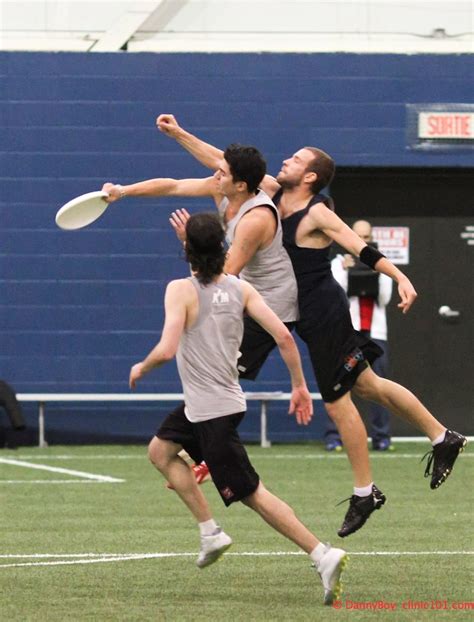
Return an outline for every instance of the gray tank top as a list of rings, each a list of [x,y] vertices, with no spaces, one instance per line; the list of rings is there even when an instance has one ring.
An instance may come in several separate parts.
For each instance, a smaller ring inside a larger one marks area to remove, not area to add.
[[[237,361],[243,334],[243,301],[242,288],[237,277],[228,274],[220,282],[203,285],[194,277],[189,277],[197,291],[199,305],[198,316],[193,326],[185,330],[181,338],[177,353],[177,365],[183,387],[186,417],[192,422],[198,422],[246,411],[246,400],[238,380]]]
[[[256,207],[264,205],[270,207],[274,212],[277,222],[277,230],[273,240],[267,248],[257,251],[240,273],[240,277],[251,284],[262,296],[267,304],[277,315],[284,322],[294,321],[298,319],[298,302],[297,285],[290,258],[283,246],[282,239],[282,228],[278,210],[268,195],[260,189],[256,196],[250,199],[243,204],[236,215],[226,224],[226,238],[228,245],[232,244],[238,223],[245,214]],[[225,197],[217,207],[224,222],[225,212],[229,201]]]

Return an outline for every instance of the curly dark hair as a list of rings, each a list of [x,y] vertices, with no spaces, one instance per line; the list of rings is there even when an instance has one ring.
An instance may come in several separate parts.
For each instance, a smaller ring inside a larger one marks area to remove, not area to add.
[[[313,154],[314,158],[307,168],[307,172],[315,172],[317,175],[317,180],[311,185],[311,190],[314,194],[318,194],[323,189],[330,184],[334,177],[335,173],[335,163],[331,156],[322,150],[314,147],[303,147]]]
[[[248,193],[255,193],[258,187],[266,173],[266,162],[259,150],[252,146],[246,146],[235,143],[228,146],[224,153],[224,158],[228,164],[234,182],[242,181],[247,183]]]
[[[198,280],[205,285],[210,283],[214,277],[222,273],[226,257],[226,251],[224,243],[225,239],[225,233],[218,215],[213,213],[199,213],[190,217],[186,224],[186,238],[185,253],[186,259],[195,273]]]

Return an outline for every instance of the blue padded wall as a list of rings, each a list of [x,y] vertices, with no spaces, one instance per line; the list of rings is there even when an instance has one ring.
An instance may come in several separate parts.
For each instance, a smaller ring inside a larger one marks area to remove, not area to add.
[[[204,176],[208,173],[172,141],[155,130],[154,119],[161,112],[173,112],[189,130],[222,147],[233,141],[256,144],[267,156],[270,172],[277,172],[282,159],[303,145],[314,144],[330,152],[341,166],[465,166],[473,163],[470,153],[418,153],[405,149],[405,103],[472,102],[472,57],[439,55],[265,54],[142,54],[0,53],[0,215],[3,233],[0,256],[0,375],[21,392],[127,392],[128,369],[157,342],[163,318],[162,301],[166,282],[187,273],[179,245],[168,223],[169,212],[184,205],[192,211],[213,208],[209,201],[165,199],[126,200],[111,206],[98,222],[81,231],[65,232],[55,228],[54,215],[61,204],[78,194],[100,188],[105,180],[126,183],[152,177]],[[246,385],[247,389],[289,390],[287,376],[278,355],[272,355],[257,384]],[[145,381],[140,390],[162,392],[181,391],[174,363],[169,365]],[[139,429],[138,421],[125,415],[119,425],[125,430]],[[288,425],[276,426],[274,436],[286,437]],[[316,423],[299,436],[316,436],[319,429]],[[82,407],[96,413],[98,406]]]

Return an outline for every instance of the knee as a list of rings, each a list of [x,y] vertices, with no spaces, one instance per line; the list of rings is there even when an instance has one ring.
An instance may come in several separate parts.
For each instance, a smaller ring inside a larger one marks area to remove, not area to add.
[[[148,457],[150,461],[158,470],[162,471],[166,466],[169,460],[168,453],[166,450],[166,441],[163,441],[157,437],[154,437],[149,444],[148,449]]]
[[[372,372],[369,376],[362,378],[360,376],[354,387],[354,391],[358,397],[367,400],[372,401],[378,399],[380,396],[382,388],[382,379]]]
[[[337,424],[338,422],[344,414],[347,416],[348,409],[343,407],[345,406],[342,403],[342,398],[334,402],[325,403],[325,408],[330,418]]]

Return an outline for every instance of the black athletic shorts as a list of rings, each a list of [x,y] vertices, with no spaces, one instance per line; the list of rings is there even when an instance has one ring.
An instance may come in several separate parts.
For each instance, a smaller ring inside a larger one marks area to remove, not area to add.
[[[249,315],[244,316],[244,332],[242,342],[240,348],[241,355],[237,363],[240,378],[251,380],[255,380],[261,368],[271,352],[275,348],[276,343],[271,335],[267,332],[255,321]],[[295,327],[295,322],[285,322],[285,326],[291,331]]]
[[[257,489],[260,479],[249,460],[247,453],[238,434],[237,429],[245,414],[244,412],[225,416],[197,423],[192,423],[186,418],[183,403],[167,416],[156,434],[158,438],[180,444],[192,458],[195,462],[200,463],[203,459],[208,467],[214,483],[226,506],[230,505],[247,497]]]
[[[318,387],[324,401],[330,403],[335,401],[351,390],[360,374],[370,364],[383,354],[383,350],[371,340],[353,328],[349,314],[333,319],[321,326],[310,321],[301,321],[297,323],[296,328],[297,333],[307,345]]]

